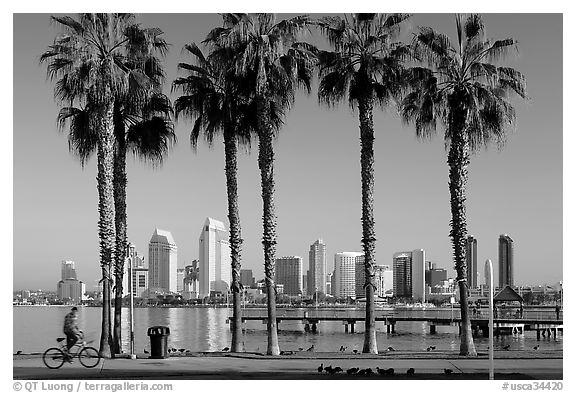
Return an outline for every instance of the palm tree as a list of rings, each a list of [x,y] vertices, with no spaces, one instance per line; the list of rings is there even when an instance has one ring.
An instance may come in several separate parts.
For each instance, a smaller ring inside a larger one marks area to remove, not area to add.
[[[259,142],[259,151],[258,160],[261,177],[261,184],[263,204],[263,240],[268,319],[267,324],[268,339],[267,354],[276,355],[280,353],[278,344],[275,301],[276,293],[274,280],[275,276],[276,223],[274,200],[274,152],[272,143],[275,135],[272,112],[282,113],[289,108],[294,100],[295,90],[298,86],[305,87],[309,93],[314,61],[314,48],[308,44],[297,42],[297,37],[310,23],[308,16],[299,16],[278,22],[274,14],[223,14],[224,26],[213,30],[206,40],[217,42],[219,46],[232,49],[234,56],[235,74],[253,80],[249,97],[253,100],[256,119],[256,131]]]
[[[249,145],[251,129],[239,127],[242,117],[252,113],[241,109],[243,105],[242,98],[243,93],[239,78],[235,78],[230,71],[230,59],[223,54],[218,58],[210,57],[206,58],[197,45],[193,43],[185,46],[186,51],[193,56],[194,64],[180,63],[179,69],[187,72],[188,76],[177,78],[173,83],[173,87],[182,90],[182,94],[175,102],[176,117],[181,113],[195,120],[190,139],[195,150],[202,130],[206,140],[211,147],[217,133],[223,133],[225,152],[225,169],[228,203],[228,215],[230,231],[229,238],[231,250],[231,262],[232,278],[231,289],[233,297],[233,318],[231,322],[232,339],[231,344],[231,352],[242,352],[241,295],[242,288],[240,280],[242,238],[238,202],[237,169],[237,144]],[[226,52],[223,47],[219,52]]]
[[[111,329],[110,306],[111,269],[114,261],[115,235],[115,213],[113,183],[114,171],[114,109],[116,97],[125,95],[131,85],[145,88],[149,83],[148,77],[138,69],[127,68],[123,61],[130,55],[130,32],[135,23],[133,14],[79,14],[77,19],[68,16],[51,18],[63,28],[63,34],[55,38],[54,42],[40,58],[40,62],[47,62],[48,76],[55,81],[55,96],[59,101],[72,103],[76,100],[81,101],[88,112],[77,120],[83,122],[94,132],[97,149],[98,163],[98,173],[97,180],[99,199],[99,218],[100,260],[103,292],[102,327],[100,343],[100,356],[110,359],[112,342]]]
[[[318,95],[320,102],[332,106],[347,98],[351,107],[358,107],[360,127],[361,151],[362,217],[362,242],[365,256],[364,263],[366,302],[365,335],[363,353],[378,353],[376,337],[374,294],[376,289],[374,280],[375,250],[376,237],[375,237],[373,208],[374,200],[374,141],[373,110],[375,102],[383,108],[400,93],[402,86],[403,59],[408,55],[407,46],[395,41],[400,31],[402,24],[409,16],[404,14],[353,14],[344,18],[336,17],[325,17],[316,22],[333,47],[333,51],[319,51],[318,56],[320,71],[320,81]]]
[[[516,41],[510,38],[494,41],[486,39],[483,22],[479,15],[470,15],[465,19],[460,15],[456,15],[457,38],[456,45],[452,45],[448,37],[427,27],[421,27],[413,40],[414,56],[423,60],[429,68],[415,67],[409,72],[413,90],[403,100],[401,110],[404,120],[415,124],[418,138],[428,138],[435,131],[437,121],[443,122],[445,129],[445,142],[448,150],[449,184],[451,211],[451,237],[460,298],[462,326],[460,355],[476,356],[476,350],[473,342],[469,315],[467,273],[465,254],[467,231],[466,220],[465,195],[471,151],[475,151],[493,141],[502,142],[507,128],[515,122],[515,111],[509,100],[510,92],[526,99],[525,77],[515,69],[496,65],[512,50],[516,50]]]

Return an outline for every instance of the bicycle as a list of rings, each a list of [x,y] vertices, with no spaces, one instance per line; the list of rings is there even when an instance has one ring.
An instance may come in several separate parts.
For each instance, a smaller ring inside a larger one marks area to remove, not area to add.
[[[68,352],[65,338],[59,337],[56,341],[61,344],[59,348],[55,347],[50,348],[45,351],[42,357],[44,364],[51,369],[56,369],[61,368],[65,361],[71,362],[74,357],[77,357],[82,365],[87,368],[92,368],[97,366],[100,361],[100,356],[98,351],[94,347],[86,346],[94,340],[87,343],[83,339],[75,344]]]

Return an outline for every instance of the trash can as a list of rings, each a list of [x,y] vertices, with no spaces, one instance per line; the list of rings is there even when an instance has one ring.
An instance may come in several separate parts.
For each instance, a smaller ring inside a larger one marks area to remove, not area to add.
[[[168,352],[167,338],[170,334],[170,329],[165,326],[152,326],[154,327],[149,327],[147,333],[150,338],[151,355],[148,357],[151,359],[165,359],[169,357]]]

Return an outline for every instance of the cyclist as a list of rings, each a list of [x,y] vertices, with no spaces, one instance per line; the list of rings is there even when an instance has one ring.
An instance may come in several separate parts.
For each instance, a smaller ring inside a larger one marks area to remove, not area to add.
[[[70,349],[81,339],[83,338],[83,333],[79,329],[77,323],[77,314],[78,310],[77,307],[72,307],[71,311],[65,316],[63,332],[66,334],[67,343],[66,348],[67,349],[66,358],[67,361],[71,361],[71,357],[69,354]]]

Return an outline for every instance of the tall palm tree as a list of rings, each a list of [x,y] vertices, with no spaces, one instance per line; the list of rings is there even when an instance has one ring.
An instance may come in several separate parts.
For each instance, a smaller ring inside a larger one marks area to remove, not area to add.
[[[364,264],[366,300],[365,335],[363,353],[378,353],[376,338],[375,313],[375,288],[374,276],[376,235],[375,237],[373,208],[374,200],[374,138],[373,111],[375,103],[383,107],[387,106],[391,99],[398,96],[402,87],[403,61],[408,54],[408,48],[396,40],[403,22],[410,16],[403,14],[355,14],[343,17],[325,17],[316,22],[333,47],[333,51],[319,51],[320,81],[318,95],[320,102],[332,106],[348,98],[349,106],[358,107],[360,127],[361,151],[362,217],[362,242],[365,256]]]
[[[126,67],[123,60],[129,57],[130,45],[130,27],[135,25],[134,16],[130,14],[79,14],[77,19],[68,16],[51,18],[54,22],[61,26],[63,32],[40,58],[40,62],[47,62],[48,76],[55,81],[55,95],[58,100],[66,102],[81,101],[88,112],[82,119],[96,135],[98,163],[98,173],[97,180],[99,199],[99,216],[100,262],[102,274],[103,301],[102,316],[102,328],[100,342],[100,356],[110,359],[112,342],[111,329],[110,306],[111,269],[114,261],[115,235],[115,214],[113,184],[114,170],[114,113],[115,97],[124,95],[128,90],[130,85],[137,85],[145,88],[149,81],[145,74],[138,69],[131,69]]]
[[[512,50],[516,50],[517,42],[510,38],[494,41],[486,39],[483,21],[479,15],[470,15],[464,20],[463,15],[456,15],[457,40],[453,46],[448,37],[428,27],[421,27],[413,40],[414,55],[425,62],[426,67],[416,67],[409,72],[413,90],[402,100],[401,111],[404,120],[415,124],[417,136],[426,139],[435,131],[437,122],[441,122],[445,129],[445,141],[448,152],[449,184],[451,211],[451,237],[460,298],[462,329],[460,355],[476,356],[476,350],[474,345],[469,317],[467,271],[465,251],[467,233],[465,197],[471,151],[475,151],[493,141],[502,142],[507,128],[515,122],[515,111],[509,100],[511,93],[526,99],[526,87],[524,75],[512,68],[497,65]]]
[[[298,86],[304,87],[309,93],[315,56],[311,46],[297,41],[299,35],[310,23],[308,16],[299,16],[278,22],[274,14],[223,14],[224,27],[212,30],[207,40],[217,42],[219,46],[231,49],[234,54],[235,72],[240,76],[254,79],[250,94],[254,102],[259,149],[258,161],[260,170],[263,205],[263,236],[264,260],[268,315],[267,326],[268,337],[267,354],[276,355],[280,353],[278,342],[276,318],[275,260],[276,238],[276,221],[274,201],[274,160],[273,139],[276,134],[272,119],[272,111],[283,112],[288,109],[294,100],[295,91]]]

